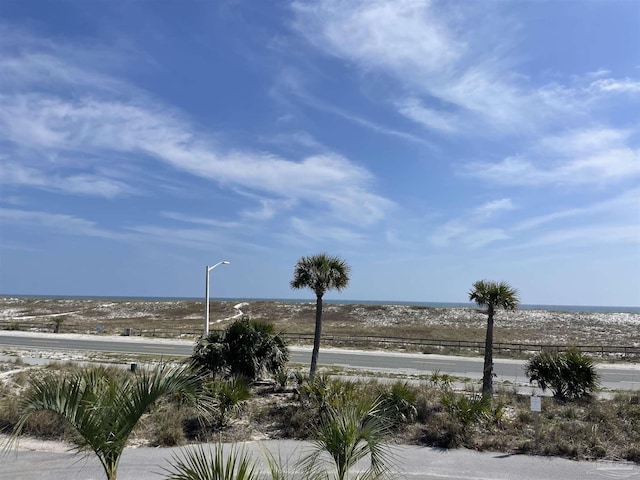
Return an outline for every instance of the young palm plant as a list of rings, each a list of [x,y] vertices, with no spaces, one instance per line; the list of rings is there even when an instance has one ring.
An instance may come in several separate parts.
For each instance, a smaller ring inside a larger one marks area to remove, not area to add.
[[[209,396],[216,405],[218,413],[218,427],[222,427],[226,426],[231,416],[235,415],[240,411],[247,400],[251,398],[251,393],[248,381],[242,377],[233,377],[227,380],[215,380],[205,383],[205,389]]]
[[[162,364],[150,370],[142,369],[133,374],[102,367],[96,367],[62,376],[49,374],[42,377],[35,377],[20,405],[20,416],[14,430],[12,440],[17,440],[30,416],[40,411],[51,411],[65,420],[79,433],[78,450],[92,450],[99,459],[108,480],[116,480],[119,461],[131,433],[144,413],[161,397],[168,394],[179,394],[205,411],[209,403],[201,400],[201,379],[185,366],[172,366],[168,364]]]
[[[322,326],[323,295],[329,290],[334,289],[340,291],[347,287],[349,280],[350,267],[344,259],[323,253],[317,255],[299,258],[294,270],[294,276],[290,284],[293,289],[309,288],[316,294],[316,312],[314,342],[310,370],[310,376],[312,379],[316,372]]]
[[[353,403],[331,408],[324,414],[316,431],[314,450],[301,461],[301,466],[305,472],[305,478],[322,479],[348,480],[353,467],[360,461],[369,457],[370,463],[368,468],[358,473],[354,478],[361,480],[369,480],[381,478],[387,474],[391,465],[391,457],[388,446],[383,443],[389,431],[389,421],[384,416],[380,401]],[[331,460],[327,466],[326,458],[327,453]],[[333,469],[333,475],[329,474]]]
[[[514,310],[519,303],[519,299],[517,291],[505,282],[494,282],[485,280],[481,280],[473,283],[473,288],[469,293],[469,299],[474,302],[480,307],[487,307],[480,312],[487,315],[487,326],[485,344],[482,393],[486,397],[491,397],[493,392],[493,340],[494,318],[496,308],[502,308],[506,310]]]
[[[542,390],[549,389],[557,400],[562,401],[588,397],[598,389],[599,379],[593,360],[573,347],[566,352],[541,352],[532,357],[525,366],[525,372],[531,383],[535,381]]]
[[[223,445],[219,443],[212,449],[199,445],[192,449],[184,449],[181,455],[174,455],[171,462],[171,468],[165,470],[167,480],[257,480],[259,476],[255,462],[244,449],[232,445],[228,453],[224,453]]]

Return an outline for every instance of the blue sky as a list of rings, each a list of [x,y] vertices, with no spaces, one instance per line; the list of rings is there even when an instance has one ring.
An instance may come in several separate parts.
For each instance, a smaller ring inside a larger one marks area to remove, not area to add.
[[[295,262],[303,255],[326,252],[344,257],[353,266],[349,289],[326,297],[359,300],[465,301],[472,282],[481,279],[505,280],[519,290],[523,303],[640,306],[640,4],[634,1],[584,1],[446,2],[413,0],[269,2],[243,1],[69,1],[0,0],[0,293],[21,294],[169,296],[202,296],[205,265],[230,260],[211,274],[212,297],[312,298],[312,293],[289,288]]]

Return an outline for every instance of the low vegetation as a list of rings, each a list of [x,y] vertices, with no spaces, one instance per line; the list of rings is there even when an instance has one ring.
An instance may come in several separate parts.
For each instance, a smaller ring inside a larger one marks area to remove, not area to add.
[[[621,393],[610,399],[586,398],[561,402],[549,397],[542,398],[542,413],[529,411],[529,397],[498,388],[492,399],[483,398],[479,392],[453,391],[451,380],[447,375],[436,373],[430,379],[415,383],[342,380],[319,372],[313,380],[299,371],[288,371],[289,383],[284,388],[273,382],[261,382],[250,387],[250,398],[237,393],[211,395],[208,414],[203,417],[195,406],[176,394],[164,396],[142,415],[128,438],[140,445],[178,445],[197,442],[233,442],[260,438],[321,440],[319,432],[327,418],[333,418],[358,405],[375,405],[376,418],[384,420],[384,443],[418,444],[449,448],[453,447],[558,456],[576,459],[624,459],[640,463],[640,392]],[[78,432],[58,416],[39,411],[26,416],[23,407],[25,399],[33,398],[34,378],[73,377],[83,371],[73,365],[60,364],[47,367],[22,367],[11,365],[13,372],[6,372],[0,390],[0,430],[5,433],[11,433],[18,425],[22,433],[44,438],[79,442]],[[138,373],[121,371],[118,375],[133,379]],[[210,382],[234,382],[227,379],[217,379]],[[221,392],[211,383],[212,391]]]
[[[535,355],[526,363],[525,372],[532,382],[536,382],[543,391],[549,389],[557,400],[561,401],[578,399],[590,396],[596,391],[599,385],[599,378],[593,360],[575,347],[565,352],[543,352]]]
[[[222,332],[213,331],[206,338],[202,338],[196,343],[191,360],[192,365],[208,374],[213,378],[244,377],[250,381],[254,381],[265,375],[275,375],[285,367],[289,357],[289,351],[282,337],[275,333],[273,325],[267,322],[251,320],[246,317],[233,323]]]
[[[48,372],[35,371],[29,378],[29,386],[19,397],[16,403],[18,417],[13,428],[14,440],[28,428],[28,422],[34,415],[45,414],[51,416],[73,430],[72,440],[79,450],[93,451],[100,461],[108,480],[116,480],[120,458],[131,434],[144,414],[148,412],[160,398],[170,395],[180,396],[183,401],[207,410],[201,386],[201,378],[185,366],[162,364],[151,369],[143,369],[138,373],[128,375],[121,370],[114,368],[95,367],[79,370]]]

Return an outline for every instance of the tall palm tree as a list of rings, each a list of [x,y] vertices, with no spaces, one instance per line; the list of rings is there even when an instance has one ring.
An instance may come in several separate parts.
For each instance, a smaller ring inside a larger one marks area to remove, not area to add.
[[[480,280],[473,284],[473,288],[469,293],[469,297],[470,301],[474,301],[479,307],[486,307],[486,310],[479,310],[488,316],[485,345],[482,392],[484,397],[491,397],[493,390],[492,384],[493,376],[493,337],[494,317],[496,308],[502,308],[506,310],[515,310],[519,303],[518,291],[505,282],[496,282],[484,280]]]
[[[322,325],[323,297],[327,290],[335,289],[340,291],[347,287],[349,280],[350,267],[344,259],[323,253],[312,256],[301,257],[294,268],[294,276],[290,284],[293,289],[310,288],[316,295],[316,318],[314,340],[310,370],[310,377],[314,376],[316,372]]]
[[[32,379],[32,386],[20,404],[20,416],[13,433],[13,441],[17,439],[29,417],[39,411],[49,411],[59,415],[73,426],[79,435],[77,450],[92,450],[100,460],[108,480],[116,480],[119,462],[129,437],[142,415],[163,395],[177,393],[205,410],[208,406],[208,402],[195,402],[199,398],[201,379],[186,366],[172,366],[168,364],[162,364],[152,370],[142,369],[134,374],[101,367],[95,367],[63,376],[50,374]]]

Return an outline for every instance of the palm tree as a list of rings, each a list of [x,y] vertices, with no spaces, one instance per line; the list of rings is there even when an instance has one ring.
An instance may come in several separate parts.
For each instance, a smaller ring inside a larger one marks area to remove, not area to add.
[[[17,439],[29,417],[38,411],[50,411],[64,418],[79,433],[78,450],[92,450],[100,460],[108,480],[116,480],[119,461],[131,433],[144,413],[161,397],[168,394],[180,394],[203,410],[208,407],[208,402],[197,401],[200,397],[201,378],[193,374],[189,367],[162,364],[152,370],[142,369],[134,374],[103,367],[95,367],[63,376],[49,374],[32,380],[32,385],[20,405],[20,416],[13,433],[13,441]]]
[[[484,280],[480,280],[473,284],[473,288],[469,293],[469,300],[474,302],[480,307],[486,307],[486,310],[480,310],[480,312],[486,314],[488,318],[486,334],[483,375],[483,384],[482,388],[483,396],[488,397],[492,397],[493,363],[493,335],[494,317],[496,308],[502,308],[506,310],[515,310],[519,302],[518,291],[505,282],[496,282]]]
[[[323,297],[327,290],[335,289],[340,291],[347,287],[349,280],[350,266],[341,258],[324,253],[300,258],[295,267],[294,276],[290,284],[292,289],[310,288],[316,295],[316,318],[314,340],[310,370],[310,377],[314,376],[316,372],[322,325],[322,319]]]

